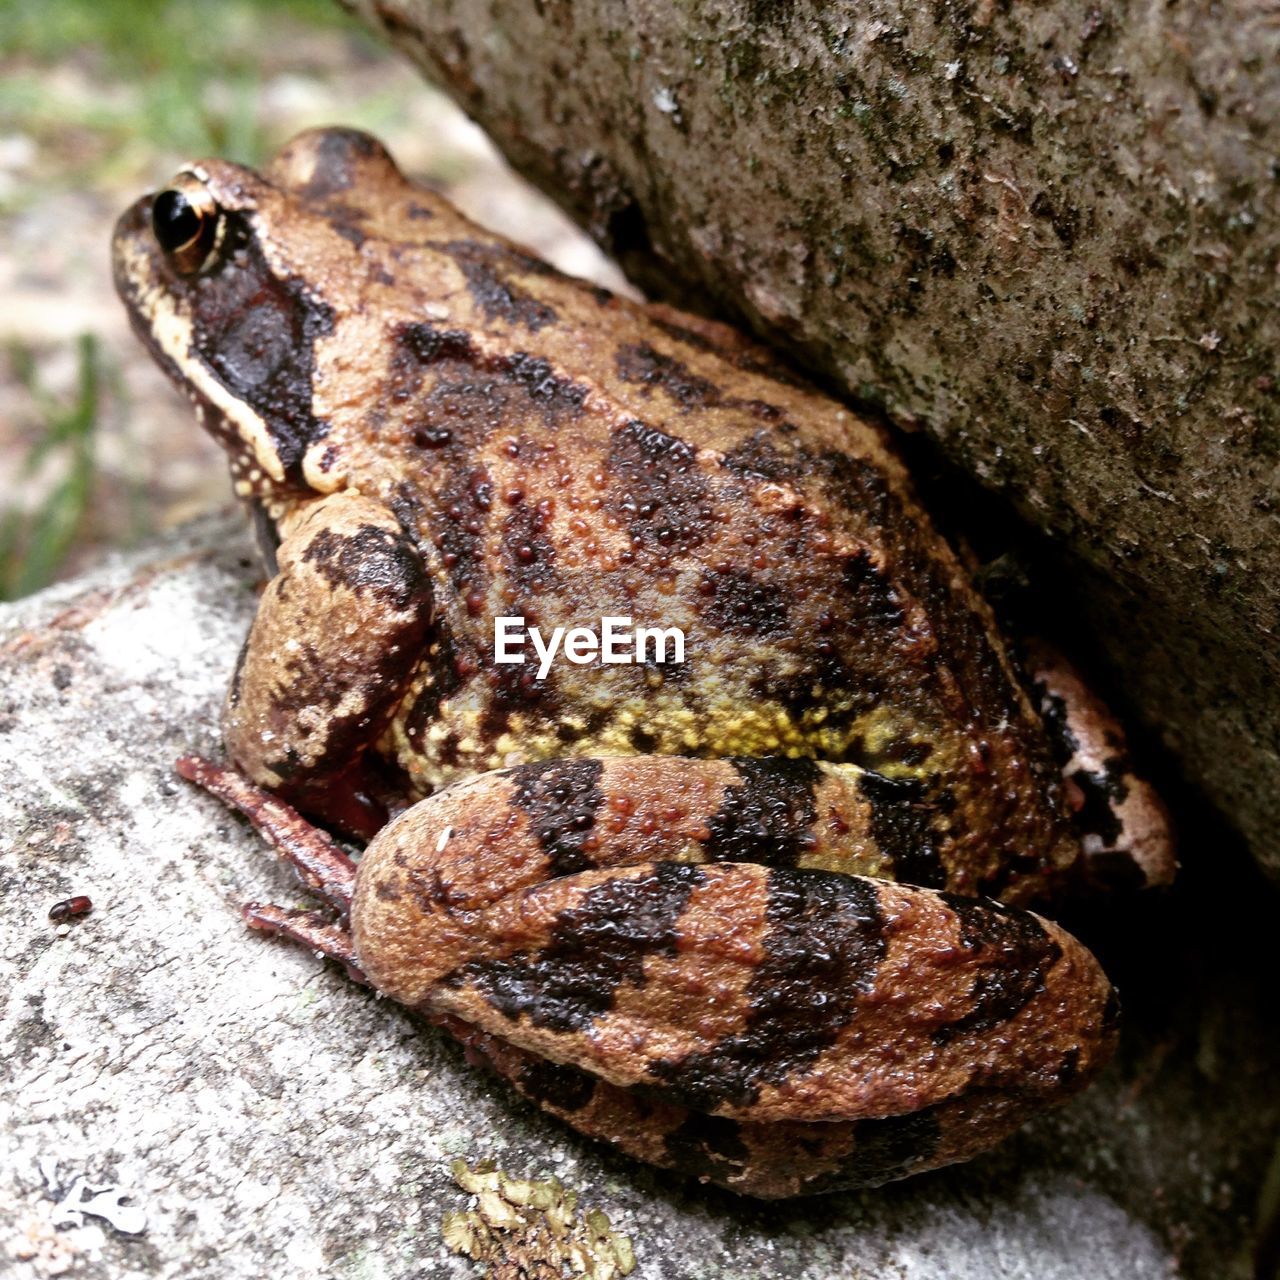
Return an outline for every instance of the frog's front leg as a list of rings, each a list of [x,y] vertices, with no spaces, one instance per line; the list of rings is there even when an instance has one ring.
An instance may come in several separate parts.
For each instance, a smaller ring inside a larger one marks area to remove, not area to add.
[[[418,659],[431,617],[431,591],[417,549],[385,506],[358,494],[340,493],[313,502],[288,519],[277,554],[278,572],[265,589],[222,712],[226,747],[235,764],[253,781],[288,798],[294,805],[357,837],[370,838],[386,820],[386,811],[363,777],[364,753],[384,728]]]

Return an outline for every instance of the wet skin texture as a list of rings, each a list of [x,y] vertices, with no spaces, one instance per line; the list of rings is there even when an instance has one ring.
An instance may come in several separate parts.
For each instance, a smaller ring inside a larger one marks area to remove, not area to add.
[[[199,761],[185,771],[252,816],[298,865],[326,841],[280,800],[370,843],[357,875],[338,855],[325,889],[336,919],[254,908],[253,922],[319,945],[373,985],[443,1024],[539,1105],[641,1157],[767,1197],[879,1181],[969,1156],[1089,1082],[1114,1041],[1114,996],[1094,960],[1071,937],[1020,907],[1124,865],[1132,883],[1163,883],[1173,866],[1159,803],[1131,772],[1119,731],[1070,671],[1046,657],[1032,692],[1058,731],[1052,740],[966,572],[914,501],[906,475],[879,431],[805,385],[733,330],[662,308],[637,306],[557,273],[404,180],[372,138],[335,129],[296,138],[262,175],[216,160],[193,166],[174,182],[210,219],[195,262],[156,243],[145,199],[122,217],[115,238],[116,281],[138,332],[228,450],[235,486],[273,534],[275,562],[223,713],[226,747],[241,778]],[[495,665],[492,619],[501,614],[543,627],[597,626],[604,614],[686,631],[684,665]]]

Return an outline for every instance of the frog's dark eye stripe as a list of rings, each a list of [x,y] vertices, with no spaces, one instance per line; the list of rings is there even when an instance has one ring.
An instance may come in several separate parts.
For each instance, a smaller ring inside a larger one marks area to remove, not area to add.
[[[193,274],[203,265],[216,242],[219,211],[212,197],[201,188],[183,190],[175,187],[162,191],[155,199],[152,206],[152,226],[156,241],[178,271],[184,274]]]

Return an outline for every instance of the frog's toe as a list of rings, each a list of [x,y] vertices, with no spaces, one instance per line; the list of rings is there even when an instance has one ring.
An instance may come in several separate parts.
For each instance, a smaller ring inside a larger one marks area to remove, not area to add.
[[[1033,645],[1030,655],[1034,695],[1062,765],[1072,819],[1083,849],[1085,876],[1091,885],[1103,889],[1156,887],[1171,883],[1177,871],[1175,843],[1167,809],[1153,786],[1134,771],[1124,731],[1105,705],[1064,658],[1046,646]]]
[[[252,929],[297,942],[323,956],[339,961],[353,980],[366,984],[367,980],[358,963],[350,931],[339,922],[319,911],[283,908],[275,905],[249,902],[242,909],[242,915]]]

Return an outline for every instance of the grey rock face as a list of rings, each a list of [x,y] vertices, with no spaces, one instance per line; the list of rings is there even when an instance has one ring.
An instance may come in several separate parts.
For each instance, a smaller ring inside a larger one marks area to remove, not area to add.
[[[0,1272],[18,1277],[172,1277],[184,1280],[410,1278],[476,1274],[442,1244],[441,1215],[467,1204],[447,1172],[452,1158],[493,1158],[515,1177],[558,1176],[632,1239],[645,1278],[867,1276],[1151,1280],[1171,1276],[1247,1278],[1257,1191],[1280,1109],[1274,1083],[1280,1035],[1264,1015],[1265,932],[1240,885],[1195,884],[1167,901],[1128,905],[1082,920],[1124,992],[1129,1025],[1120,1059],[1092,1092],[975,1163],[876,1191],[780,1205],[753,1204],[639,1167],[575,1137],[466,1064],[455,1046],[304,952],[245,932],[237,909],[248,898],[300,903],[304,895],[240,821],[175,779],[170,764],[181,749],[218,750],[217,710],[255,600],[257,571],[240,517],[218,516],[192,526],[172,541],[0,612],[0,769],[0,989],[3,993],[0,1078]],[[92,897],[93,913],[63,927],[48,922],[50,905],[75,893]]]
[[[1010,501],[1059,545],[1072,614],[1103,650],[1120,685],[1177,758],[1273,871],[1280,872],[1280,829],[1271,817],[1280,787],[1280,547],[1276,518],[1280,472],[1280,319],[1276,273],[1280,255],[1280,29],[1272,8],[1245,0],[1156,6],[1069,0],[1037,5],[915,4],[898,1],[586,0],[474,5],[456,0],[345,0],[348,6],[410,56],[488,130],[515,165],[568,207],[647,289],[739,318],[902,426],[925,429],[953,462]]]

